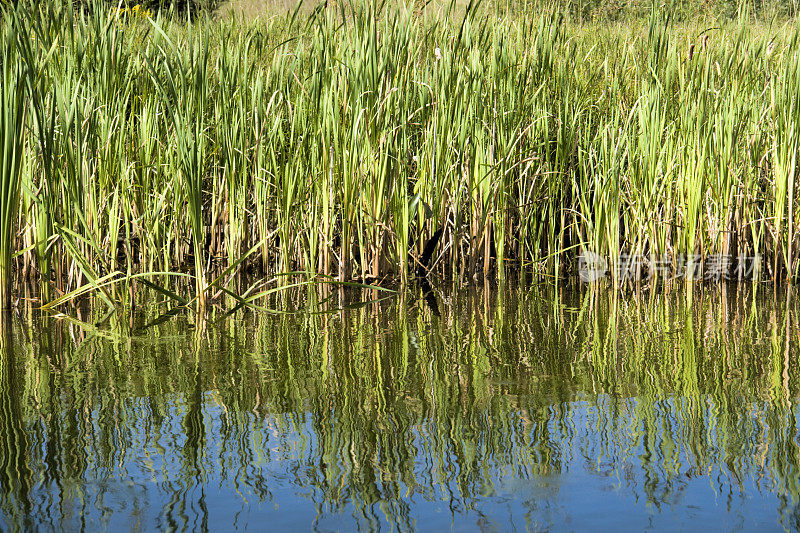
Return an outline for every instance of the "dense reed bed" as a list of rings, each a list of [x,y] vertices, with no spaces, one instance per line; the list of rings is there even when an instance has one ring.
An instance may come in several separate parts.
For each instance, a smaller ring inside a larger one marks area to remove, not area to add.
[[[417,270],[459,280],[521,272],[556,279],[576,272],[579,254],[590,251],[607,260],[612,274],[624,273],[625,257],[644,257],[635,274],[689,277],[795,279],[798,273],[797,149],[800,138],[800,29],[795,21],[756,24],[746,13],[728,22],[671,24],[664,9],[654,9],[649,21],[577,26],[553,12],[504,15],[469,8],[457,18],[417,9],[381,8],[363,4],[255,21],[198,17],[190,23],[129,10],[73,8],[71,1],[2,8],[2,217],[1,270],[6,288],[27,278],[43,282],[44,300],[89,288],[111,303],[125,298],[134,275],[166,287],[166,282],[144,273],[192,275],[198,300],[220,292],[222,282],[241,270],[332,276],[341,280],[410,279]]]

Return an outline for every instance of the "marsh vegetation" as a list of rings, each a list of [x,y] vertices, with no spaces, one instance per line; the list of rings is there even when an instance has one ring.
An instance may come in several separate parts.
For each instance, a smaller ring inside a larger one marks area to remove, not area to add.
[[[800,260],[797,154],[800,143],[800,28],[792,9],[767,11],[766,2],[745,2],[713,19],[685,12],[686,2],[641,9],[637,0],[618,13],[596,13],[594,0],[527,11],[520,2],[386,5],[357,1],[249,18],[97,2],[0,2],[0,305],[17,309],[0,315],[0,529],[222,529],[267,523],[277,529],[348,530],[618,528],[800,529],[797,295],[777,282],[797,279]],[[588,256],[612,275],[611,291],[569,283]],[[614,290],[630,277],[637,290]],[[695,281],[743,281],[733,287]],[[68,313],[42,312],[69,302]]]
[[[653,8],[644,20],[581,22],[554,9],[534,13],[469,6],[452,16],[413,5],[386,7],[360,3],[251,20],[203,15],[188,20],[158,11],[76,6],[71,2],[22,3],[2,6],[2,229],[0,255],[6,305],[11,289],[29,280],[41,285],[45,301],[90,290],[109,303],[125,301],[136,278],[158,286],[182,301],[229,293],[226,283],[239,271],[298,274],[304,279],[409,281],[416,271],[453,279],[502,278],[512,273],[555,280],[575,272],[578,255],[588,250],[606,259],[615,273],[622,255],[645,257],[644,271],[670,277],[686,257],[702,266],[715,257],[733,258],[723,272],[736,278],[737,257],[760,257],[760,265],[746,277],[779,280],[798,277],[797,151],[800,140],[800,28],[793,18],[757,19],[743,6],[735,16],[712,23],[670,19],[670,9]],[[179,295],[167,289],[176,276],[192,276],[194,289]]]

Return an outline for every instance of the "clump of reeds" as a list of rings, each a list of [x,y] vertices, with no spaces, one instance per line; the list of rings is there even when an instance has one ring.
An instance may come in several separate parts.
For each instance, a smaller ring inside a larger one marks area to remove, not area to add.
[[[3,84],[3,153],[3,258],[17,265],[16,272],[63,293],[90,286],[110,301],[125,294],[114,285],[146,272],[193,274],[199,302],[216,292],[213,272],[253,269],[334,276],[341,280],[408,279],[417,271],[458,278],[501,276],[513,270],[556,278],[574,271],[580,252],[591,251],[608,260],[611,274],[625,271],[625,256],[645,258],[636,275],[673,275],[691,265],[690,279],[704,278],[712,262],[727,256],[721,277],[795,279],[798,269],[797,147],[799,135],[800,31],[792,20],[781,26],[752,25],[746,16],[705,32],[697,25],[676,26],[655,10],[640,38],[642,24],[579,26],[554,13],[486,16],[473,8],[448,21],[429,11],[360,4],[265,21],[203,18],[121,17],[113,8],[82,9],[66,1],[3,7],[3,75],[18,80]],[[760,257],[759,269],[738,259]]]

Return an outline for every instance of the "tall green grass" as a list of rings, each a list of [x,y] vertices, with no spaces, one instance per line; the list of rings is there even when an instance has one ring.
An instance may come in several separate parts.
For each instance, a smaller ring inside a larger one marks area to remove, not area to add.
[[[16,45],[13,39],[19,28],[11,14],[3,13],[3,27],[0,31],[0,115],[0,307],[9,309],[11,302],[12,276],[12,256],[14,252],[16,222],[19,213],[20,177],[23,161],[25,110],[24,90],[25,86],[25,75],[22,64],[17,60]]]
[[[3,111],[18,128],[5,128],[4,181],[22,183],[22,200],[8,203],[4,239],[20,280],[27,275],[58,294],[95,286],[109,302],[126,296],[116,285],[144,272],[193,274],[199,303],[213,296],[214,273],[229,268],[330,275],[345,280],[394,278],[407,283],[419,266],[438,276],[467,279],[523,272],[551,278],[574,274],[580,252],[595,251],[609,261],[613,273],[623,273],[631,255],[644,258],[636,273],[705,279],[720,255],[732,258],[724,273],[744,279],[737,257],[761,257],[760,279],[795,279],[798,271],[797,104],[800,29],[795,20],[755,21],[743,10],[734,21],[673,23],[661,9],[626,23],[581,24],[552,10],[533,14],[470,7],[446,18],[435,10],[355,3],[301,15],[249,21],[200,15],[191,21],[55,2],[3,7],[4,75],[14,77],[25,68],[24,99],[14,84],[3,83]],[[442,237],[424,266],[422,252],[434,233]]]

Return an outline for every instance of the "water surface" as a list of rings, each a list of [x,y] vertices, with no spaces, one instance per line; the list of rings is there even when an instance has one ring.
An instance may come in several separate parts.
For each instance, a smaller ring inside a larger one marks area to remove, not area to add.
[[[465,289],[405,296],[326,313],[319,312],[381,295],[370,293],[301,293],[273,303],[275,308],[299,312],[280,315],[239,311],[227,317],[212,316],[204,326],[186,313],[155,322],[160,309],[144,309],[133,317],[72,311],[81,321],[43,317],[29,310],[13,317],[3,330],[0,367],[0,529],[230,530],[445,530],[472,531],[621,529],[799,530],[798,307],[792,294],[762,287],[758,291],[711,289],[692,293],[624,293],[524,288]]]

